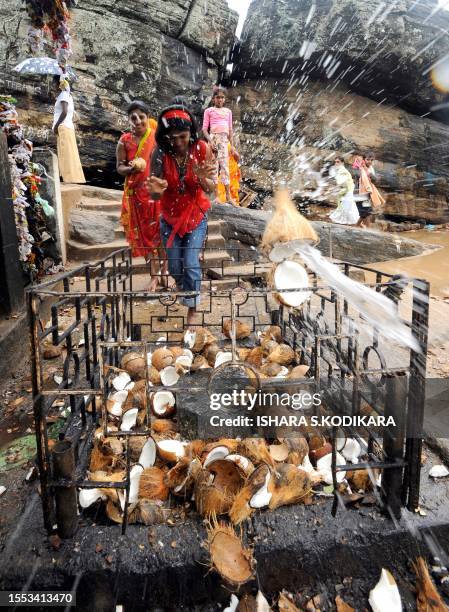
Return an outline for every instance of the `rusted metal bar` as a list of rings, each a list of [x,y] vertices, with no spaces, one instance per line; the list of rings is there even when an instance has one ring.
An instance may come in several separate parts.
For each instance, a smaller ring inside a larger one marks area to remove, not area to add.
[[[58,534],[62,538],[70,538],[76,533],[78,526],[77,494],[75,485],[66,487],[56,487],[55,495],[56,505],[56,517]],[[73,479],[75,471],[75,459],[73,446],[70,440],[66,439],[58,441],[52,450],[53,468],[54,478]]]
[[[392,516],[399,519],[401,515],[402,498],[402,487],[404,447],[408,390],[408,380],[406,375],[386,377],[386,393],[385,418],[393,417],[394,425],[386,426],[383,433],[383,449],[386,463],[390,462],[398,466],[383,472],[381,481],[382,489],[382,498]]]

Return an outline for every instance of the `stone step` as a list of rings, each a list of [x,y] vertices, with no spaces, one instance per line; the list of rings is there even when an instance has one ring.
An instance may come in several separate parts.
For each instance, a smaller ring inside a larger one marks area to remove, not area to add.
[[[213,250],[211,251],[206,251],[204,254],[204,260],[203,264],[206,268],[219,266],[223,261],[227,261],[231,260],[231,255],[227,251],[223,250]]]
[[[210,234],[209,232],[208,236],[207,241],[206,243],[207,247],[225,249],[226,243],[225,239],[224,238],[221,234]]]
[[[116,239],[123,239],[124,241],[125,237],[125,233],[122,226],[121,225],[114,230]]]
[[[92,262],[103,258],[115,251],[128,246],[126,240],[122,239],[118,239],[108,243],[93,245],[86,245],[74,240],[68,240],[67,243],[68,259],[74,261],[88,261]]]
[[[84,210],[91,211],[104,211],[109,213],[112,212],[118,212],[118,217],[121,210],[121,200],[106,200],[102,199],[83,196],[79,203],[77,207]]]
[[[271,264],[264,263],[255,265],[252,263],[244,264],[246,263],[236,263],[232,264],[227,264],[223,267],[214,267],[212,266],[207,269],[208,276],[213,279],[223,279],[227,277],[249,277],[249,278],[262,276],[270,270]]]

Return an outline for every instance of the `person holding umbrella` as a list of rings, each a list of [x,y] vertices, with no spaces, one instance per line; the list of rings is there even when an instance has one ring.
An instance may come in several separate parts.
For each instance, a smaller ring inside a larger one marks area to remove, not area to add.
[[[57,138],[57,149],[60,173],[65,183],[86,183],[80,159],[77,145],[73,120],[74,112],[74,103],[69,84],[66,75],[54,76],[54,87],[58,94],[56,101],[54,110],[53,131]]]

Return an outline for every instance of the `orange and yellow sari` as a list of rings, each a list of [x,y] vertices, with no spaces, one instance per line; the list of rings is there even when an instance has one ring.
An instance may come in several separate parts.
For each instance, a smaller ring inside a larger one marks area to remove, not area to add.
[[[240,187],[241,173],[239,164],[235,158],[229,152],[229,162],[230,184],[230,189],[231,195],[235,203],[239,206],[239,193]],[[223,203],[227,201],[225,187],[219,179],[218,188],[218,198],[221,203]],[[229,150],[231,149],[231,145],[229,143]]]

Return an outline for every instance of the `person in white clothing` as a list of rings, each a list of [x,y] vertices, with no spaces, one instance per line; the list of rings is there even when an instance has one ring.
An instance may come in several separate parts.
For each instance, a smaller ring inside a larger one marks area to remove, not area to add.
[[[359,220],[359,213],[354,198],[354,182],[350,173],[345,167],[343,157],[337,156],[335,159],[332,174],[339,188],[338,201],[338,205],[335,211],[329,215],[331,221],[342,224],[349,225],[355,225]]]
[[[63,77],[55,77],[55,87],[59,93],[55,103],[53,125],[52,129],[57,138],[57,148],[60,174],[66,183],[86,183],[80,159],[77,145],[73,120],[74,112],[74,103],[67,78]]]

